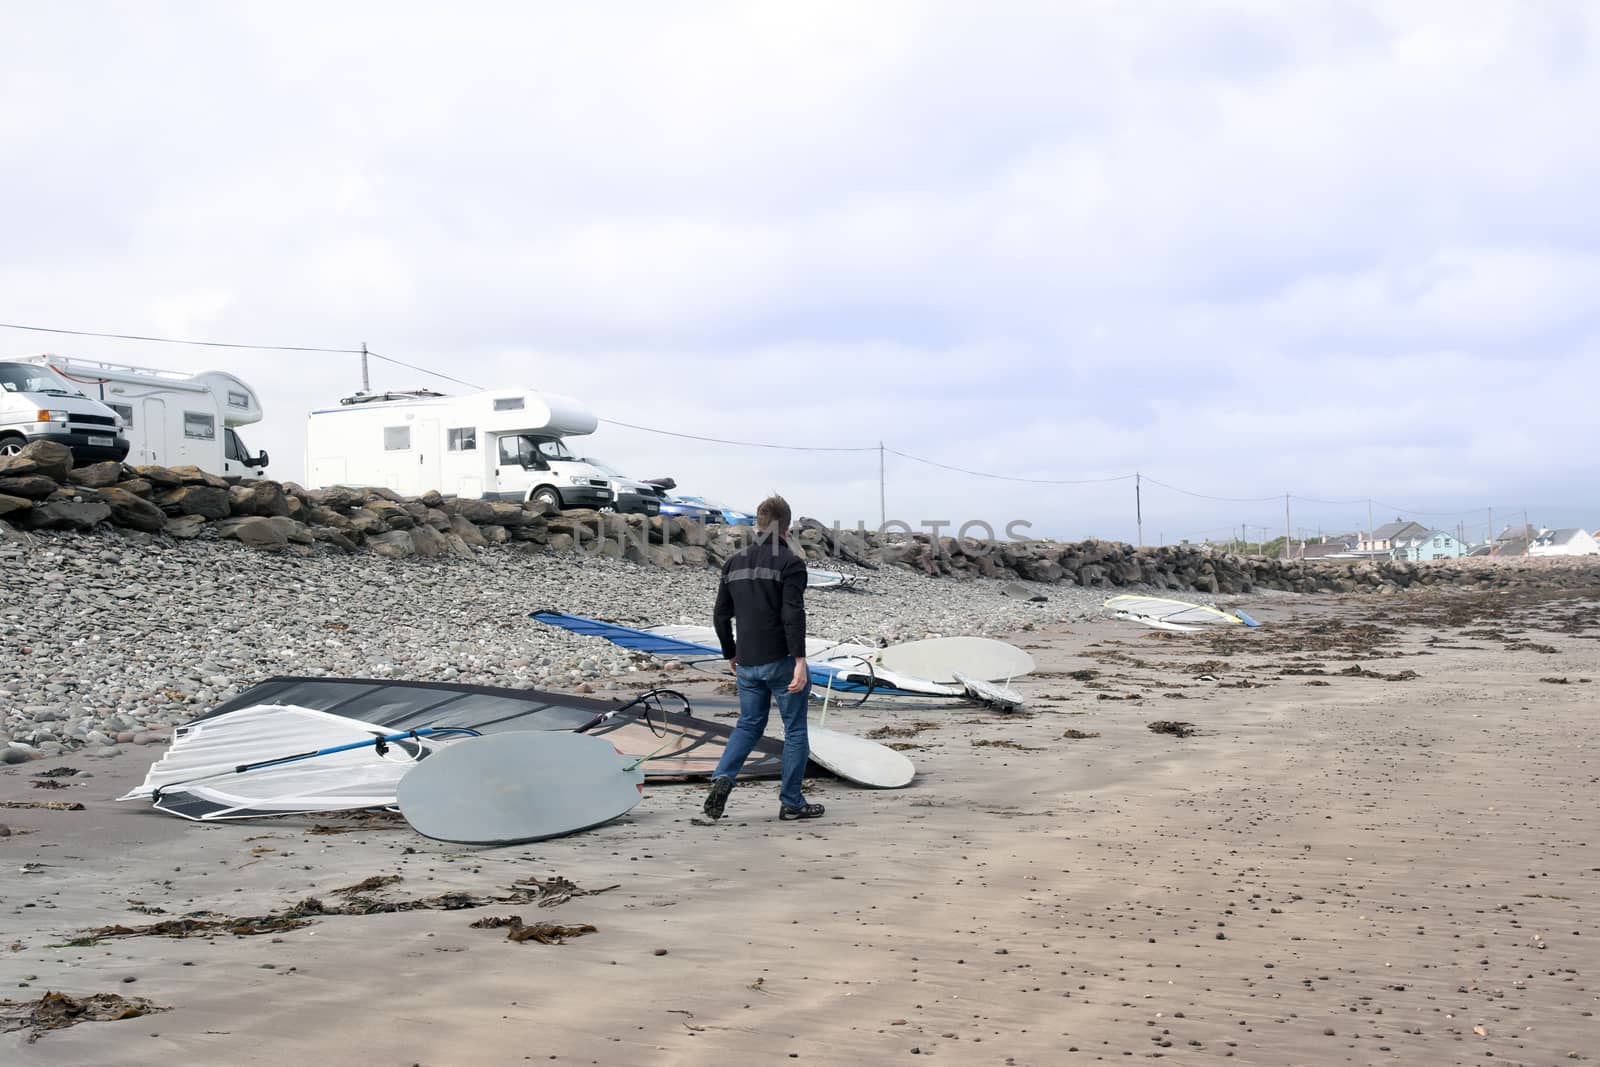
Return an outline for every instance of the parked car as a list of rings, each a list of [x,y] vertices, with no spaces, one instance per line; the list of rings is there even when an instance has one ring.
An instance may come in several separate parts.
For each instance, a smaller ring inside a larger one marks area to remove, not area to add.
[[[647,515],[660,514],[660,499],[657,488],[650,484],[628,477],[616,468],[595,457],[584,457],[580,460],[610,478],[614,509],[619,513],[637,513]]]
[[[690,502],[663,491],[660,500],[660,515],[665,516],[674,516],[710,524],[717,524],[723,521],[721,512],[700,504]]]
[[[77,464],[108,460],[122,461],[128,454],[129,444],[116,413],[100,402],[89,397],[41,360],[0,361],[0,456],[16,455],[31,442],[49,440],[68,446]]]
[[[731,526],[755,526],[755,518],[753,514],[718,503],[697,495],[681,495],[676,498],[684,502],[701,506],[721,514],[723,522]]]

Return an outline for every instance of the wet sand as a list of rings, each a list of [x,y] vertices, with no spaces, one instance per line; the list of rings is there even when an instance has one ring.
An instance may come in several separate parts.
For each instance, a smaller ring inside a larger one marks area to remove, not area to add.
[[[111,799],[142,778],[148,758],[47,760],[0,771],[0,802],[81,801],[86,810],[0,809],[0,988],[14,1001],[53,991],[141,996],[170,1011],[0,1040],[7,1064],[347,1064],[883,1062],[922,1054],[960,1063],[1047,1064],[1130,1057],[1274,1064],[1590,1063],[1599,1049],[1600,845],[1592,829],[1600,756],[1592,731],[1600,680],[1600,623],[1593,598],[1451,594],[1278,600],[1258,612],[1268,625],[1248,635],[1168,635],[1107,621],[1014,635],[1041,663],[1019,686],[1033,702],[1027,714],[888,703],[830,714],[828,724],[906,746],[920,773],[909,789],[877,793],[817,779],[807,792],[830,807],[820,823],[778,823],[775,781],[741,785],[721,825],[695,826],[703,785],[652,786],[630,817],[574,838],[485,852],[429,841],[392,822],[327,816],[227,825],[193,824]],[[317,918],[302,928],[250,937],[130,938],[66,946],[89,927],[165,920],[202,910],[236,917],[274,912],[375,875],[401,876],[370,895],[397,902],[451,891],[505,895],[517,879],[561,875],[588,889],[619,888],[545,908],[532,904]],[[472,921],[506,915],[598,929],[564,944],[514,943]],[[57,765],[92,771],[47,791],[31,782]],[[1151,732],[1157,719],[1195,723],[1189,738]]]

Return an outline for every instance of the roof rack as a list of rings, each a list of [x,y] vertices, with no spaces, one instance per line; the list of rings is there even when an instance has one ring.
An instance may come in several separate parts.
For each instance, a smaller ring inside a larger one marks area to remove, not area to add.
[[[437,398],[447,395],[426,388],[422,389],[376,393],[366,393],[360,392],[340,399],[341,405],[352,405],[377,402]]]

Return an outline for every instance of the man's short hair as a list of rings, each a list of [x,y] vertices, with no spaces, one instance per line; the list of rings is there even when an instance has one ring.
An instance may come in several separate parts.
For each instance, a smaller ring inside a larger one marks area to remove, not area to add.
[[[775,525],[778,531],[786,530],[790,527],[792,515],[790,506],[783,497],[774,493],[762,501],[757,508],[756,519],[758,530],[764,532],[771,530]]]

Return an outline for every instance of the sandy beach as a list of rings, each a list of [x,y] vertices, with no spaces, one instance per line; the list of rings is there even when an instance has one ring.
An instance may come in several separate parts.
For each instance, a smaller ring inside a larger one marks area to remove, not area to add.
[[[1099,619],[1014,633],[1041,666],[1020,684],[1031,708],[1009,716],[968,707],[880,702],[830,715],[828,723],[905,747],[920,772],[909,789],[872,793],[819,777],[807,791],[830,808],[818,824],[778,823],[774,781],[742,784],[719,826],[695,825],[703,785],[654,785],[631,815],[592,832],[532,846],[477,851],[423,839],[395,820],[330,816],[223,825],[193,824],[112,799],[140,780],[158,745],[109,761],[70,756],[0,770],[0,802],[81,802],[84,810],[2,809],[0,981],[17,1002],[51,991],[140,997],[165,1010],[140,1017],[0,1036],[0,1060],[20,1064],[339,1064],[880,1062],[921,1055],[962,1063],[1045,1064],[1129,1057],[1272,1064],[1565,1063],[1595,1058],[1600,932],[1594,887],[1600,860],[1590,826],[1600,755],[1591,731],[1600,675],[1600,626],[1593,592],[1282,598],[1259,606],[1264,627],[1248,634],[1165,634]],[[298,928],[253,936],[123,937],[69,946],[93,927],[150,923],[189,915],[264,916],[379,876],[399,876],[367,897],[402,902],[450,892],[508,896],[519,879],[562,876],[588,892],[549,908],[528,902],[382,914],[317,916]],[[507,915],[597,929],[559,944],[517,943],[473,921]],[[687,674],[704,715],[729,713],[716,682]],[[1192,737],[1152,732],[1156,720],[1194,723]],[[60,766],[91,773],[41,778]]]

